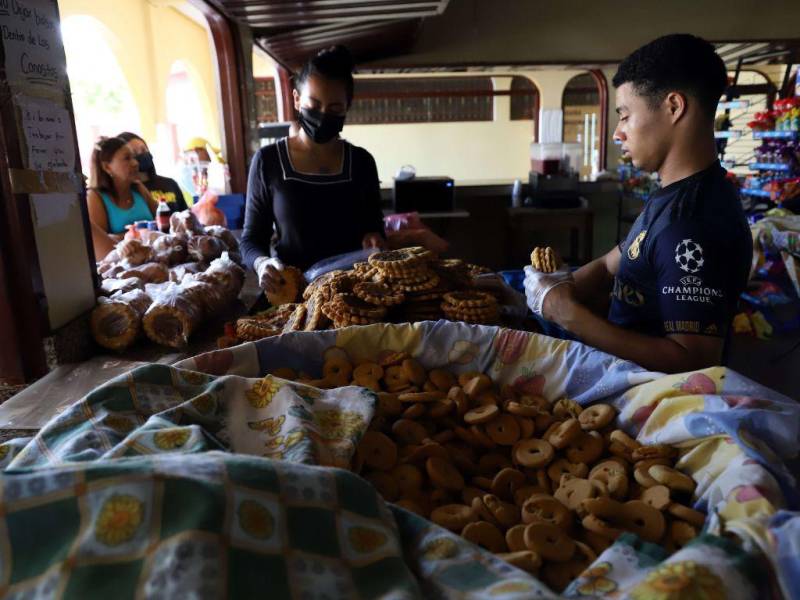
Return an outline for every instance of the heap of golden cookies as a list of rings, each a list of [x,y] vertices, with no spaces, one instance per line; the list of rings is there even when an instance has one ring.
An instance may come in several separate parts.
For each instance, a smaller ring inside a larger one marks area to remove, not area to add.
[[[284,269],[286,285],[282,285],[278,293],[268,298],[276,306],[255,316],[239,319],[218,342],[221,347],[244,341],[252,341],[290,331],[310,331],[386,322],[411,322],[443,319],[456,320],[479,324],[496,324],[500,321],[497,299],[491,294],[472,289],[473,277],[490,270],[455,259],[439,259],[421,246],[372,254],[367,262],[356,263],[351,271],[332,271],[319,277],[303,290],[290,266]],[[302,296],[303,303],[295,303]]]
[[[283,368],[273,374],[321,387],[339,387],[355,383],[378,393],[379,409],[357,449],[352,469],[368,479],[385,499],[429,519],[492,552],[517,567],[539,576],[556,591],[561,591],[623,532],[632,532],[648,542],[661,544],[673,552],[697,536],[705,521],[705,514],[690,508],[696,481],[676,468],[677,449],[667,445],[644,446],[615,426],[616,409],[606,403],[584,407],[564,398],[553,403],[542,397],[523,394],[510,385],[497,386],[487,375],[475,372],[455,375],[444,369],[426,370],[405,352],[384,351],[372,361],[353,364],[343,349],[331,348],[324,356],[322,379],[313,380]]]

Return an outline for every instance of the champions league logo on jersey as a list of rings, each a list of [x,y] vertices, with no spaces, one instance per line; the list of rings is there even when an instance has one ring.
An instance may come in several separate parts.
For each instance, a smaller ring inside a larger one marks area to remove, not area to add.
[[[688,273],[696,273],[700,271],[704,264],[703,249],[699,244],[690,239],[684,239],[676,246],[675,255],[675,260],[681,270]]]
[[[703,257],[703,247],[693,240],[686,239],[680,242],[675,248],[675,261],[682,271],[689,273],[696,273],[702,268],[705,261]]]
[[[702,278],[695,276],[687,276],[680,279],[680,283],[684,286],[702,286]]]
[[[723,292],[719,289],[706,286],[703,286],[703,281],[699,276],[690,275],[680,279],[680,286],[662,286],[662,295],[672,295],[676,301],[683,302],[691,302],[712,304],[715,299],[719,299],[723,297]]]

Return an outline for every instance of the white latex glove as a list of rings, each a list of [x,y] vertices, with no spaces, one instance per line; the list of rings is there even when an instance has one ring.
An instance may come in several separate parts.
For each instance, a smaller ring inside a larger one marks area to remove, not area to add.
[[[548,293],[557,286],[564,284],[574,284],[574,279],[570,270],[566,266],[553,273],[542,273],[534,270],[532,266],[526,266],[524,269],[525,273],[524,287],[528,307],[538,316],[544,318],[542,312],[545,299]]]
[[[273,258],[264,256],[257,258],[254,262],[254,269],[258,277],[259,286],[267,292],[273,293],[278,291],[278,286],[281,280],[280,272],[284,269],[284,264],[277,258]]]
[[[506,283],[502,276],[496,273],[488,273],[479,275],[473,279],[474,285],[478,289],[497,293],[500,297],[500,308],[502,314],[513,317],[524,318],[527,312],[526,298]]]

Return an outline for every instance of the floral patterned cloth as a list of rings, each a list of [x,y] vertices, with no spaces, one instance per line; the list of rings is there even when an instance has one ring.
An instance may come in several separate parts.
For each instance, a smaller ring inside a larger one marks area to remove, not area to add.
[[[682,448],[681,466],[699,482],[696,505],[710,511],[704,535],[669,558],[664,550],[626,534],[565,590],[565,596],[678,600],[767,597],[770,565],[785,595],[796,591],[798,566],[796,483],[785,462],[797,454],[800,410],[792,401],[722,368],[666,377],[576,343],[498,328],[440,322],[401,326],[379,325],[326,332],[296,333],[194,357],[176,366],[146,365],[105,384],[52,420],[35,438],[1,444],[0,593],[10,597],[100,598],[109,596],[186,597],[363,598],[557,598],[544,584],[441,528],[396,507],[387,508],[368,483],[344,469],[375,411],[375,394],[357,386],[326,391],[265,375],[274,368],[289,367],[317,376],[327,347],[343,347],[356,361],[386,349],[410,351],[427,368],[446,366],[456,371],[482,370],[522,391],[589,404],[601,400],[618,406],[621,426],[646,443],[672,443]],[[732,532],[745,541],[744,548],[720,536]]]

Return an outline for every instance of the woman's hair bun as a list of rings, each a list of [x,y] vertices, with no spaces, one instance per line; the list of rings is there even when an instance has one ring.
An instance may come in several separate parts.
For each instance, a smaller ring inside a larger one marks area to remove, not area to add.
[[[323,74],[327,72],[335,73],[341,76],[352,74],[356,66],[351,53],[348,48],[342,45],[335,45],[330,47],[320,50],[312,60],[317,71]]]
[[[353,74],[355,63],[352,55],[348,48],[342,45],[336,45],[321,50],[315,55],[307,60],[295,81],[296,88],[301,91],[306,82],[311,75],[318,75],[327,79],[344,83],[347,96],[348,106],[352,101],[354,85]]]

